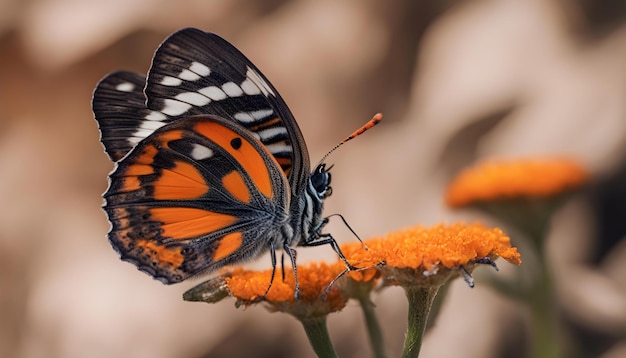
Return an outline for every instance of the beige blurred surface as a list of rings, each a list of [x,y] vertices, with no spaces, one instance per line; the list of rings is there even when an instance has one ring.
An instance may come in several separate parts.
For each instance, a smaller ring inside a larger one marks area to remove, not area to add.
[[[314,162],[342,138],[379,111],[386,115],[382,125],[332,155],[334,195],[326,202],[326,214],[341,212],[364,238],[412,225],[478,219],[476,215],[451,212],[443,206],[442,194],[453,173],[480,158],[562,154],[574,156],[590,168],[600,186],[626,165],[626,11],[617,1],[601,1],[603,8],[590,2],[473,0],[436,2],[308,1],[92,0],[6,0],[0,3],[0,312],[0,357],[313,357],[302,328],[289,316],[268,313],[261,307],[238,310],[229,302],[211,305],[183,302],[180,295],[196,281],[167,287],[120,261],[105,238],[109,226],[100,208],[107,175],[114,165],[104,155],[90,108],[91,93],[100,77],[117,68],[146,72],[154,49],[166,35],[180,27],[192,26],[219,33],[243,51],[278,88],[298,120]],[[568,204],[556,218],[549,244],[558,275],[560,306],[577,333],[607,341],[596,356],[618,357],[626,342],[626,251],[623,238],[601,259],[592,260],[598,248],[596,215],[591,198],[583,196]],[[523,342],[524,308],[476,282],[475,290],[455,281],[442,315],[424,343],[422,357],[504,357]],[[330,333],[341,357],[370,356],[363,323],[357,306],[351,303],[342,313],[329,317]],[[406,303],[400,290],[389,289],[374,297],[391,357],[399,356],[405,328]],[[299,260],[336,259],[329,247],[298,250]],[[330,225],[340,241],[354,240],[340,225]],[[268,257],[255,261],[255,267],[269,267]],[[503,276],[515,269],[501,262]]]

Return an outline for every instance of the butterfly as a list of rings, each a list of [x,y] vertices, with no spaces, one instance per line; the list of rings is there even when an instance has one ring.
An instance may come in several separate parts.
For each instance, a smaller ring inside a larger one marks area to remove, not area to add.
[[[108,239],[121,258],[165,284],[172,284],[231,265],[251,260],[269,250],[274,273],[276,266],[276,251],[282,248],[289,257],[297,280],[295,246],[311,246],[329,244],[351,268],[332,235],[321,231],[329,219],[322,217],[323,201],[332,193],[330,168],[322,160],[312,171],[304,138],[291,112],[272,84],[238,49],[217,35],[192,28],[185,28],[170,35],[156,50],[147,76],[127,71],[117,71],[106,76],[98,83],[93,95],[92,106],[105,151],[116,166],[109,176],[109,185],[104,195],[104,209],[111,224]],[[383,118],[379,113],[367,124],[340,143],[337,147],[375,125]]]

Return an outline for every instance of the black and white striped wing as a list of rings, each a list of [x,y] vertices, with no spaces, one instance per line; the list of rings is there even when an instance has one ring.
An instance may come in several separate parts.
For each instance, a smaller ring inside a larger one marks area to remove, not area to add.
[[[157,116],[157,121],[150,120],[154,116],[146,107],[146,99],[143,92],[145,85],[145,76],[133,72],[123,71],[118,71],[105,76],[97,85],[93,95],[92,108],[100,129],[102,143],[111,160],[115,162],[119,160],[125,155],[140,141],[165,123],[160,120],[161,116]]]
[[[276,90],[265,77],[239,50],[217,35],[192,28],[187,28],[174,33],[163,42],[155,53],[148,76],[146,89],[147,107],[163,114],[165,119],[178,118],[194,114],[214,114],[231,120],[240,124],[253,133],[269,150],[276,159],[288,178],[294,194],[299,194],[303,190],[309,174],[309,159],[303,137],[292,114]]]
[[[158,128],[170,122],[196,114],[214,114],[242,125],[263,143],[278,162],[289,181],[293,195],[302,194],[309,176],[310,164],[304,139],[292,114],[276,90],[266,78],[239,50],[217,35],[192,28],[187,28],[178,31],[168,37],[156,50],[146,81],[140,75],[127,72],[117,72],[103,78],[94,92],[93,109],[101,130],[103,144],[111,159],[117,161],[142,139]]]

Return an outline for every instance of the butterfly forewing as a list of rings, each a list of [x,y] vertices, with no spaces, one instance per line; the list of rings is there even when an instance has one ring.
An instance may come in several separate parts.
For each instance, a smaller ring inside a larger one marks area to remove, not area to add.
[[[169,120],[185,117],[194,114],[215,114],[238,123],[251,132],[265,145],[275,158],[288,178],[294,195],[300,195],[304,189],[309,172],[309,159],[302,135],[291,113],[276,90],[259,70],[239,51],[219,36],[196,29],[188,28],[174,33],[163,42],[156,52],[148,75],[146,89],[147,107],[155,113],[160,113]]]
[[[156,120],[151,120],[150,114],[145,105],[146,99],[143,92],[145,85],[145,77],[137,73],[125,71],[118,71],[108,75],[99,82],[94,92],[92,107],[100,128],[102,142],[109,157],[114,161],[121,159],[128,152],[142,139],[167,122],[168,117],[162,116]]]
[[[270,239],[280,240],[282,227],[286,225],[289,207],[289,185],[275,160],[261,143],[235,123],[215,116],[193,116],[164,126],[139,143],[129,154],[117,163],[116,168],[110,176],[110,185],[105,195],[105,209],[112,224],[109,240],[125,260],[132,262],[142,270],[167,283],[174,283],[204,272],[211,271],[228,264],[251,258],[266,249]]]

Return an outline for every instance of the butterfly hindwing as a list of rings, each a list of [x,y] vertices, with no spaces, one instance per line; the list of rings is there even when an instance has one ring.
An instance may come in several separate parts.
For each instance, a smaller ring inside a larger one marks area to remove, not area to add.
[[[212,113],[238,123],[254,134],[268,149],[279,163],[292,186],[293,195],[299,195],[303,192],[309,173],[309,160],[303,137],[290,111],[276,90],[259,70],[238,50],[219,36],[196,29],[187,28],[174,33],[163,42],[155,53],[147,79],[146,89],[147,107],[156,113],[160,113],[170,120],[195,114]]]
[[[141,270],[166,283],[174,283],[204,272],[212,271],[225,265],[246,260],[267,249],[269,241],[281,237],[281,230],[287,221],[290,197],[287,179],[269,151],[256,139],[237,124],[219,117],[203,115],[185,118],[159,128],[130,151],[128,155],[118,162],[114,171],[110,176],[110,185],[105,195],[105,209],[112,224],[109,239],[124,260],[131,261]]]

